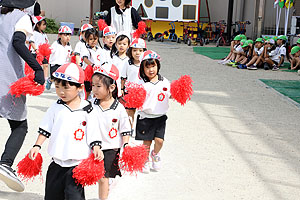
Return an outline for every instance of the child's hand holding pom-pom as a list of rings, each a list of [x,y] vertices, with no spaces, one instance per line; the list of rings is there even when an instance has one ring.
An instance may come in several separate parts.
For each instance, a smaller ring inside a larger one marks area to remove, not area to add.
[[[103,160],[99,161],[100,160],[95,160],[95,157],[93,153],[92,152],[88,158],[83,160],[78,166],[73,169],[73,179],[74,177],[76,183],[85,186],[96,184],[98,180],[99,180],[104,176],[105,172],[104,166],[104,162]]]
[[[193,88],[192,90],[193,84],[193,82],[190,76],[189,75],[186,75],[182,76],[177,80],[172,81],[170,90],[172,98],[174,99],[182,105],[183,105],[189,100],[190,100],[193,93]]]
[[[26,155],[24,159],[20,161],[17,165],[17,172],[22,179],[22,180],[27,181],[30,179],[34,178],[35,176],[43,174],[42,173],[42,164],[43,160],[41,155],[42,154],[38,153],[34,160],[33,160],[29,158],[29,154]]]
[[[125,102],[124,106],[130,108],[132,108],[141,109],[146,99],[146,95],[147,95],[146,91],[142,85],[131,82],[127,82],[125,85],[126,91],[127,89],[127,93],[123,98]]]
[[[149,153],[145,145],[140,145],[132,147],[127,145],[124,149],[122,154],[119,160],[119,164],[120,168],[121,169],[125,171],[130,173],[131,175],[138,172],[142,172],[144,166],[148,159]]]

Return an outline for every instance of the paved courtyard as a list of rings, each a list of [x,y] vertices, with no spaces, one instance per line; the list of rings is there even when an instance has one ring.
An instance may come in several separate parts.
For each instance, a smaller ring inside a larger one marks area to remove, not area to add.
[[[147,48],[158,52],[162,58],[161,74],[170,80],[178,79],[182,74],[190,74],[194,82],[194,94],[190,102],[184,106],[172,101],[169,108],[165,142],[161,154],[164,168],[159,172],[154,172],[132,176],[125,174],[122,178],[118,179],[111,192],[111,199],[124,200],[228,200],[236,199],[251,200],[295,200],[300,198],[300,109],[291,101],[260,83],[258,79],[275,79],[298,80],[300,77],[296,73],[266,71],[260,70],[254,71],[240,70],[218,64],[215,60],[193,53],[192,48],[182,44],[149,42]],[[23,146],[16,160],[15,165],[26,155],[36,139],[38,126],[47,109],[57,98],[53,90],[38,97],[28,97],[28,115],[29,131]],[[46,172],[50,159],[47,153],[47,142],[42,146],[43,166],[43,180],[38,179],[26,183],[26,190],[22,193],[16,193],[6,188],[4,184],[0,181],[0,200],[43,200]],[[0,119],[0,151],[1,153],[10,131],[6,119]],[[90,200],[97,200],[97,186],[86,187],[86,197]],[[78,38],[72,37],[72,43],[73,49]]]

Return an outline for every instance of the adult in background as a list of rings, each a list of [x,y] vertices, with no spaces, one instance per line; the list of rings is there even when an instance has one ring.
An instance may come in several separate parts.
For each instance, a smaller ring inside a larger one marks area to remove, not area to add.
[[[118,33],[122,31],[125,31],[131,33],[136,29],[138,28],[138,23],[142,20],[135,8],[134,8],[130,6],[131,0],[115,0],[116,2],[115,6],[110,9],[107,16],[106,16],[105,20],[108,26],[111,26],[115,28],[117,32]]]
[[[7,119],[11,129],[11,133],[6,143],[5,148],[0,161],[0,179],[10,188],[16,191],[20,192],[24,190],[24,186],[17,176],[12,168],[11,168],[24,140],[28,129],[27,122],[26,96],[22,96],[18,98],[12,95],[8,95],[9,87],[12,83],[25,76],[24,71],[24,60],[35,72],[35,76],[34,81],[38,84],[44,84],[44,73],[42,68],[25,45],[26,37],[31,36],[33,32],[32,28],[32,24],[29,16],[23,12],[25,8],[32,6],[35,2],[35,0],[2,0],[0,3],[1,7],[0,8],[0,82],[0,116]]]

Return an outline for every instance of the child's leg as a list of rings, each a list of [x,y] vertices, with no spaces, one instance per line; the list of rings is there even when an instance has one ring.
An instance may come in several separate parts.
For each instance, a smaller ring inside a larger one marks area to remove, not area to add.
[[[292,59],[290,63],[291,63],[291,68],[293,71],[294,68],[295,63],[296,65],[296,60],[294,59]]]
[[[145,141],[147,140],[143,141],[143,143],[146,147],[148,151],[149,152],[150,152],[150,148],[152,143],[152,141]]]
[[[246,56],[240,63],[241,64],[245,65],[247,63],[248,59]]]
[[[109,190],[109,178],[102,178],[98,181],[99,187],[99,198],[102,200],[106,200],[108,198]]]
[[[266,63],[270,66],[273,66],[274,64],[273,60],[269,58],[267,58],[265,59]]]
[[[160,138],[155,137],[155,138],[154,142],[155,140],[154,148],[154,153],[157,154],[159,153],[163,145],[164,140]]]
[[[258,58],[258,56],[254,56],[246,65],[247,67],[253,65],[256,61]]]

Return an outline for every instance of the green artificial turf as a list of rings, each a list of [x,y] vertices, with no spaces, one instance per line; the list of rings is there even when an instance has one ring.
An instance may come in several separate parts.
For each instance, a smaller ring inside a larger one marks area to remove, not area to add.
[[[219,60],[222,59],[228,55],[230,51],[230,48],[228,47],[193,47],[193,50],[195,53],[203,55],[215,60]]]
[[[288,97],[296,102],[300,104],[300,80],[280,80],[264,79],[260,79],[260,81],[261,81],[270,87],[271,87],[280,93]]]

